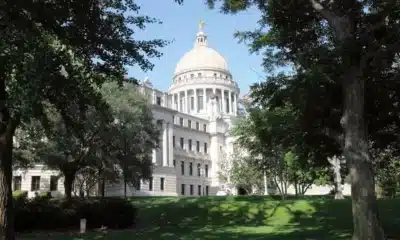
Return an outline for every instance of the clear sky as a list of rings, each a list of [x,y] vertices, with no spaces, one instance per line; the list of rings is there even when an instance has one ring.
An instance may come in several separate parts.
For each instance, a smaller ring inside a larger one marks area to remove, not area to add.
[[[208,45],[221,53],[226,58],[229,67],[234,79],[238,84],[241,91],[241,95],[247,92],[251,84],[261,80],[260,75],[264,75],[261,67],[262,57],[263,56],[249,53],[248,48],[244,43],[238,43],[238,40],[233,37],[234,32],[244,30],[252,30],[258,27],[257,22],[260,19],[257,10],[252,10],[235,15],[225,15],[220,13],[218,9],[209,10],[202,0],[186,0],[183,5],[179,5],[172,0],[138,0],[136,1],[141,7],[140,13],[160,19],[164,23],[149,25],[144,32],[138,32],[135,39],[152,39],[159,38],[167,40],[174,40],[173,42],[161,50],[163,56],[159,59],[151,59],[155,66],[151,72],[143,72],[137,67],[128,68],[128,75],[141,80],[148,76],[152,82],[154,87],[166,91],[171,83],[174,70],[177,63],[182,56],[193,47],[198,27],[200,20],[204,20],[205,24],[204,28],[208,38]]]

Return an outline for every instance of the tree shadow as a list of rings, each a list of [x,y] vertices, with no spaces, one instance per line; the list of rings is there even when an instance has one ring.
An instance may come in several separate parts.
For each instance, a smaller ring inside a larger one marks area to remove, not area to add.
[[[304,239],[310,240],[331,239],[350,239],[352,231],[351,199],[334,200],[327,196],[319,196],[295,198],[291,197],[284,201],[274,197],[244,196],[236,197],[230,196],[228,197],[140,197],[132,198],[132,202],[139,208],[137,229],[126,231],[110,231],[100,239],[172,239],[241,239],[299,240]],[[400,209],[395,207],[400,203],[399,199],[379,200],[380,217],[386,232],[389,236],[400,236],[400,219]],[[81,239],[96,239],[99,234],[92,233]]]
[[[160,197],[144,198],[136,198],[132,201],[140,207],[138,219],[140,235],[150,237],[154,235],[165,236],[161,239],[177,238],[184,239],[305,239],[349,239],[352,232],[352,212],[350,199],[335,200],[328,196],[317,196],[296,198],[292,197],[282,202],[275,197],[243,196],[237,197],[229,196],[230,197],[164,198]],[[396,232],[400,233],[400,219],[395,218],[400,215],[400,209],[395,207],[399,200],[380,200],[379,204],[380,214],[385,231],[390,236],[396,236]]]

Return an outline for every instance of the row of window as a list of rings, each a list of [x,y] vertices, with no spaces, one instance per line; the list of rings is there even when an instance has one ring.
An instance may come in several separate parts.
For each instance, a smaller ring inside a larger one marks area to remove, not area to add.
[[[186,194],[185,189],[186,191],[186,184],[181,184],[181,195],[185,195]],[[194,195],[194,185],[190,184],[192,185],[189,185],[189,195]],[[208,196],[209,194],[209,186],[205,186],[205,188],[203,190],[203,195]],[[202,187],[203,186],[199,185],[197,187],[197,195],[201,196],[202,194]]]
[[[194,171],[193,164],[191,161],[189,164],[189,176],[193,176]],[[204,176],[207,177],[209,176],[209,169],[208,164],[205,164],[204,167]],[[185,162],[183,161],[181,161],[181,175],[184,176],[185,174]],[[201,165],[199,162],[197,165],[197,174],[196,174],[199,178],[201,175]],[[176,162],[174,159],[173,162],[174,167],[176,167]]]
[[[41,190],[40,187],[41,177],[39,176],[32,176],[31,179],[31,191],[37,191]],[[58,183],[59,177],[57,176],[50,176],[50,187],[49,191],[57,191],[58,189]],[[22,177],[20,176],[14,176],[13,180],[14,190],[15,191],[21,190],[22,181]]]
[[[225,79],[231,79],[231,77],[227,75],[221,74],[219,74],[219,77]],[[187,76],[185,75],[182,77],[178,77],[178,79],[179,81],[183,79],[187,79]],[[195,76],[195,74],[193,73],[192,74],[191,72],[190,77],[192,80]],[[198,72],[197,75],[197,77],[202,77],[202,73],[200,72]],[[213,75],[214,78],[217,78],[218,76],[217,72],[216,74],[215,72]]]
[[[194,151],[192,139],[188,139],[188,141],[187,150],[192,151]],[[185,146],[184,142],[185,142],[183,137],[181,137],[179,142],[180,146],[181,149],[185,149],[184,146]],[[200,145],[200,141],[196,141],[196,145],[195,146],[196,152],[200,152],[201,147]],[[207,142],[204,142],[203,147],[203,153],[208,153],[208,147]],[[174,149],[176,147],[175,136],[173,136],[173,145]]]
[[[189,120],[188,118],[186,127],[191,128],[189,129],[193,129],[193,127],[192,120]],[[183,127],[185,126],[185,119],[183,118],[179,118],[179,125]],[[199,131],[200,131],[200,124],[201,123],[197,122],[195,124],[195,129]],[[207,125],[205,124],[203,124],[203,128],[202,131],[207,132]],[[175,118],[174,121],[175,123]]]
[[[164,177],[160,177],[160,184],[159,189],[160,191],[164,191],[165,187],[165,179]],[[149,191],[153,191],[153,187],[154,183],[153,177],[151,177],[150,181],[149,179],[148,189]],[[140,183],[136,185],[138,186],[135,186],[136,190],[140,190],[141,189],[140,182],[138,182]]]

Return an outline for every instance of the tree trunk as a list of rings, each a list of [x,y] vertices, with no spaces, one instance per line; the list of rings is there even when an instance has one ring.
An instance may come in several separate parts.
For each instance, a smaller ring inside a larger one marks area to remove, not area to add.
[[[70,172],[65,172],[64,175],[64,180],[65,196],[68,200],[72,198],[72,186],[75,178],[75,174]]]
[[[349,77],[343,80],[344,102],[344,111],[341,123],[344,130],[345,136],[344,155],[349,166],[351,181],[352,204],[353,214],[353,240],[378,240],[385,239],[384,233],[379,222],[377,204],[374,187],[375,187],[372,162],[368,149],[368,145],[367,136],[364,119],[364,105],[365,83],[354,70]]]
[[[125,176],[124,178],[124,196],[126,199],[127,195],[127,181]]]
[[[100,178],[98,182],[98,196],[104,197],[105,195],[105,180],[103,176],[101,177]]]
[[[14,227],[14,211],[13,207],[12,186],[12,165],[13,133],[9,133],[5,132],[0,138],[0,240],[15,240]]]
[[[264,195],[269,195],[268,192],[268,184],[266,171],[263,172],[264,178]]]
[[[341,169],[340,160],[341,159],[336,156],[335,156],[331,158],[328,158],[328,160],[331,165],[334,172],[335,193],[334,199],[344,199],[342,191],[342,180],[340,171]]]

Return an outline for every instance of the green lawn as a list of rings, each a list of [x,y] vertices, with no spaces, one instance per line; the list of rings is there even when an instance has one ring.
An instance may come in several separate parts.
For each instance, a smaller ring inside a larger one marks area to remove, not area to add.
[[[109,232],[105,234],[92,233],[82,237],[64,236],[40,237],[40,239],[75,240],[82,239],[86,240],[93,239],[116,239],[120,240],[135,239],[169,239],[173,240],[182,239],[192,240],[197,239],[268,239],[273,240],[328,239],[349,239],[352,227],[351,208],[350,200],[332,200],[325,197],[308,197],[301,199],[288,200],[284,202],[267,197],[210,197],[188,198],[145,197],[147,198],[133,198],[131,202],[140,208],[138,218],[138,227],[133,231]],[[381,219],[388,234],[400,236],[400,215],[399,200],[380,200]],[[28,236],[21,239],[29,239]]]

